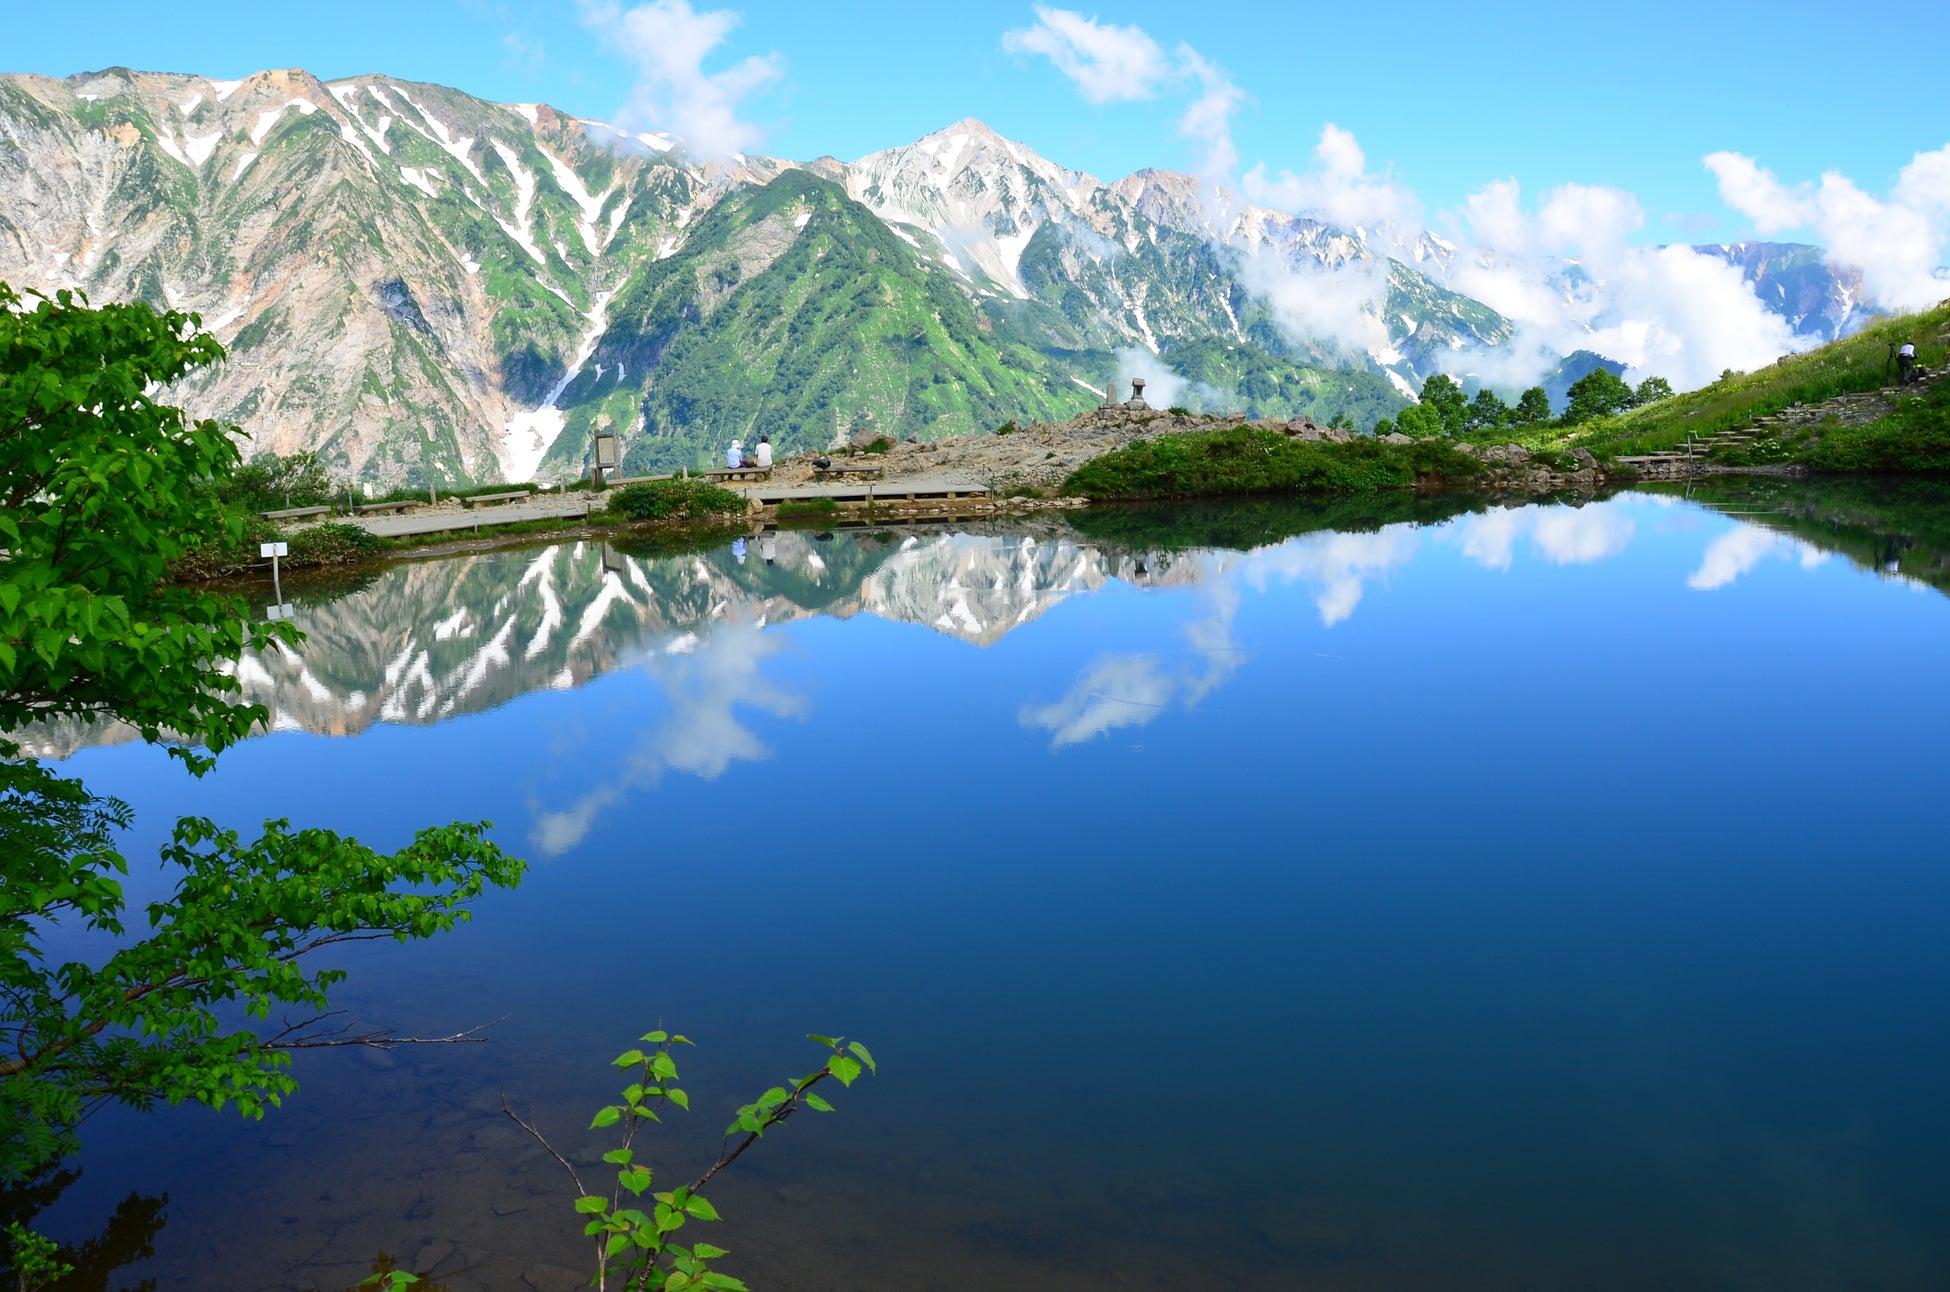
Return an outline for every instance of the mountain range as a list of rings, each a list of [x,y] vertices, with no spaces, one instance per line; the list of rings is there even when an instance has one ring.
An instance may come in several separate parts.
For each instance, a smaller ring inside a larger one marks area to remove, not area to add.
[[[563,478],[581,473],[594,432],[618,434],[631,472],[710,463],[729,440],[766,432],[785,450],[832,445],[860,433],[931,437],[1080,413],[1120,380],[1142,374],[1183,402],[1365,426],[1402,408],[1447,352],[1509,343],[1511,322],[1442,283],[1458,248],[1426,233],[1406,245],[1310,217],[1241,205],[1182,173],[1146,170],[1108,184],[1045,159],[972,120],[858,160],[693,159],[679,138],[374,75],[324,83],[302,71],[267,71],[236,81],[115,69],[65,78],[0,75],[0,282],[194,311],[229,349],[229,360],[173,392],[195,413],[241,425],[258,451],[317,451],[334,472],[378,486]],[[1811,246],[1751,243],[1704,249],[1739,266],[1762,300],[1807,336],[1831,337],[1860,315],[1859,287]],[[1290,326],[1291,297],[1328,272],[1367,291],[1361,340],[1312,341]]]

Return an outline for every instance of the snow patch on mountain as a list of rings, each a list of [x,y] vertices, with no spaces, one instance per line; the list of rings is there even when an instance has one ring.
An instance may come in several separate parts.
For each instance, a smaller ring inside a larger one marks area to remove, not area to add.
[[[497,140],[490,139],[489,143],[513,175],[517,188],[517,197],[513,225],[496,214],[496,222],[539,264],[546,265],[546,259],[534,240],[531,215],[536,186],[535,174],[522,165],[517,154],[509,147]]]
[[[617,189],[615,183],[598,195],[592,195],[580,178],[564,161],[551,152],[537,144],[538,149],[548,161],[558,188],[576,204],[582,217],[577,224],[577,230],[592,255],[598,255],[608,239],[599,240],[595,225],[605,204]]]
[[[587,363],[608,326],[607,307],[613,293],[606,291],[597,294],[593,306],[585,318],[588,324],[574,359],[538,409],[517,415],[506,424],[497,452],[507,480],[514,483],[525,483],[532,480],[544,457],[566,424],[566,416],[556,407],[559,399]]]
[[[183,150],[192,166],[199,169],[211,156],[221,139],[221,130],[205,136],[198,137],[186,135],[183,142]]]

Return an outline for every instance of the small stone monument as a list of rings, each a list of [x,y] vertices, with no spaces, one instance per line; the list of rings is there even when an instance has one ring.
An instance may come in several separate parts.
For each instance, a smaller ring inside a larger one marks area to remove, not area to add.
[[[1143,410],[1149,407],[1143,397],[1143,390],[1146,384],[1146,380],[1142,378],[1133,378],[1131,383],[1132,387],[1132,396],[1125,406],[1129,410]]]

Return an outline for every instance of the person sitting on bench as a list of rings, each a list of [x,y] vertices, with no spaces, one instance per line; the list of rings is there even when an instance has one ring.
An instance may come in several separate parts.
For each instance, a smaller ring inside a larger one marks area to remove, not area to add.
[[[1905,342],[1899,349],[1897,353],[1898,385],[1906,385],[1916,380],[1916,367],[1915,348],[1913,343]]]
[[[773,451],[767,435],[761,434],[757,446],[754,464],[758,469],[769,470],[773,463]]]

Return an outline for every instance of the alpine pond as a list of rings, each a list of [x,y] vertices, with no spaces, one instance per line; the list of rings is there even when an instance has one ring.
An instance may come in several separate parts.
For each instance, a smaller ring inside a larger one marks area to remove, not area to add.
[[[714,1184],[726,1268],[758,1288],[1932,1287],[1950,1278],[1946,1209],[1950,879],[1942,837],[1946,553],[1940,497],[1771,485],[1510,509],[1400,500],[1089,512],[1072,524],[779,534],[676,556],[562,543],[423,560],[294,596],[305,648],[244,661],[238,676],[274,724],[197,782],[153,748],[49,729],[38,745],[138,810],[128,856],[147,857],[174,814],[328,821],[384,847],[427,819],[487,819],[536,865],[521,890],[484,900],[470,926],[428,944],[357,948],[343,996],[355,1022],[435,1035],[499,1019],[486,1044],[302,1055],[300,1094],[259,1124],[191,1108],[97,1118],[74,1180],[36,1224],[159,1288],[352,1286],[383,1251],[447,1289],[578,1287],[590,1265],[565,1178],[501,1113],[502,1091],[577,1162],[602,1150],[588,1113],[615,1096],[610,1059],[656,1025],[688,1032],[693,1112],[655,1129],[656,1165],[708,1155],[734,1105],[814,1056],[801,1033],[843,1031],[872,1043],[881,1076],[846,1092],[837,1117],[797,1119]]]

